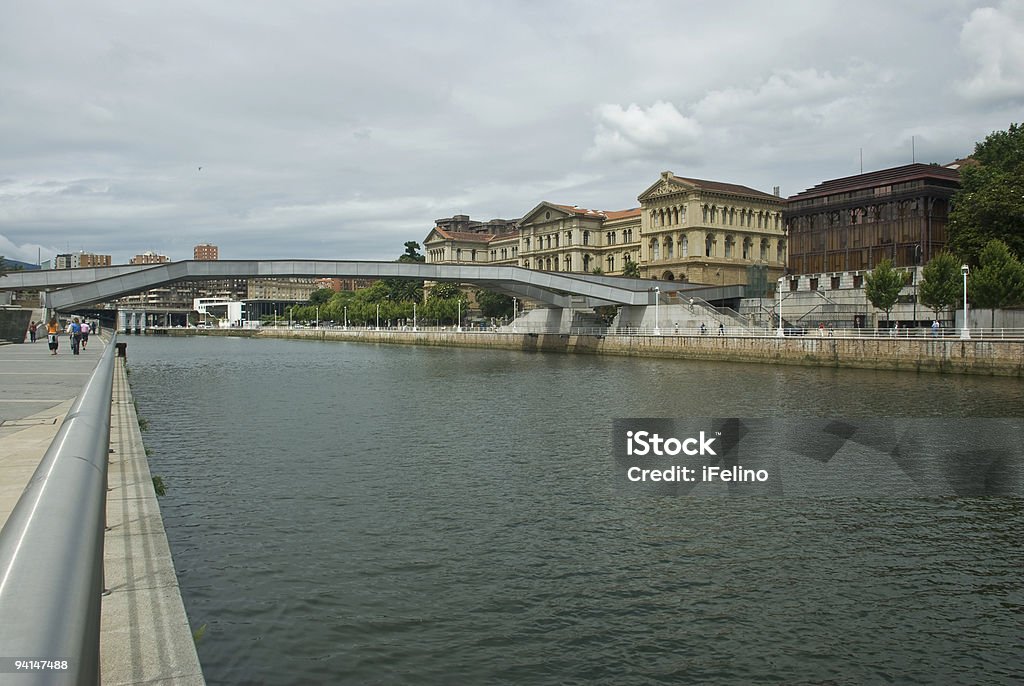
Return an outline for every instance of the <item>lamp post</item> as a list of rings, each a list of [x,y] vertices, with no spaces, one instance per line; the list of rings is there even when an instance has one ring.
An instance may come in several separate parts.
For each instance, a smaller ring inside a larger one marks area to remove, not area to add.
[[[458,318],[457,331],[462,331],[461,322],[461,298],[457,299],[458,311]]]
[[[783,326],[782,309],[782,293],[784,277],[779,277],[777,289],[777,314],[779,322],[778,328],[776,334],[777,337],[784,337],[785,334]]]
[[[660,287],[655,286],[654,290],[655,296],[655,326],[653,331],[653,335],[660,336],[661,332],[659,326],[659,313],[660,291]]]
[[[348,305],[344,306],[344,330],[346,330],[347,332],[348,327],[347,306]]]
[[[417,305],[415,301],[413,303],[414,315],[413,326],[413,330],[414,332],[418,331],[417,324]]]
[[[968,320],[967,282],[967,278],[969,273],[969,267],[967,264],[963,264],[961,270],[963,281],[964,320],[960,338],[963,339],[970,339]]]
[[[380,310],[380,306],[378,302],[376,305],[376,330],[378,331],[380,330],[379,321],[380,313],[379,315]]]

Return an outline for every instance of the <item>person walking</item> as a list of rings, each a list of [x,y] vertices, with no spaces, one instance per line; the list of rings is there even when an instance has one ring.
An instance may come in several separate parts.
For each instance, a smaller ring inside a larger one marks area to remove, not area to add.
[[[81,326],[80,321],[76,316],[73,320],[70,326],[71,332],[70,336],[71,338],[71,344],[72,352],[75,356],[80,354],[81,335]]]
[[[932,332],[933,337],[939,337],[939,330],[940,326],[937,319],[933,321],[931,326]]]
[[[723,334],[724,336],[724,325],[720,322],[719,326],[718,335],[722,336]]]
[[[47,325],[48,346],[52,355],[58,355],[59,339],[59,326],[56,317],[52,317],[49,321]]]
[[[87,320],[81,323],[81,344],[82,350],[86,349],[88,341],[91,328]]]
[[[35,343],[36,341],[37,324],[36,324],[33,319],[30,323],[28,330],[30,343]]]

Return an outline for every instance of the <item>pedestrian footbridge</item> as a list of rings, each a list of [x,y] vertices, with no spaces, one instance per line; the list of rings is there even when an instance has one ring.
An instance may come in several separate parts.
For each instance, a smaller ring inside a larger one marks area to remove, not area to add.
[[[292,260],[220,260],[216,261],[185,261],[148,265],[136,265],[60,270],[14,272],[0,278],[0,290],[39,290],[43,292],[43,306],[59,311],[68,311],[159,287],[173,282],[244,278],[345,278],[368,279],[393,278],[469,284],[558,308],[591,307],[606,305],[654,305],[658,292],[677,291],[702,287],[697,285],[594,275],[538,271],[512,266],[485,266],[365,261]]]

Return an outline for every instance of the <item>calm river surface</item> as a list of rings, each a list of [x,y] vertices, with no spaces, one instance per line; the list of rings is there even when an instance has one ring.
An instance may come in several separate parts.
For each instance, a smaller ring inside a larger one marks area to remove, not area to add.
[[[983,417],[1024,415],[1024,383],[1018,380],[714,363],[282,340],[130,337],[128,362],[153,472],[168,484],[160,503],[192,626],[208,625],[197,647],[209,683],[338,684],[1020,683],[1024,669],[1024,500],[992,498],[776,498],[627,497],[614,494],[611,421],[624,417]]]

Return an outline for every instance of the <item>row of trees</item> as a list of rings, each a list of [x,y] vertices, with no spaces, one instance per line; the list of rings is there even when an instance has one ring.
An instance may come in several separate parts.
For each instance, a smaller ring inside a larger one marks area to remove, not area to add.
[[[979,252],[978,265],[971,270],[969,300],[974,307],[994,310],[1024,303],[1024,265],[1001,240],[992,239]],[[921,303],[934,311],[936,316],[952,307],[963,307],[962,262],[950,253],[944,251],[931,260],[922,270],[922,279],[917,288],[917,295]],[[887,319],[903,288],[910,283],[911,274],[907,271],[895,268],[887,258],[865,277],[865,293],[872,305],[886,312]]]
[[[413,322],[415,316],[418,321],[448,325],[457,323],[460,315],[466,317],[469,307],[469,300],[455,283],[435,283],[424,300],[424,282],[415,280],[390,278],[376,281],[370,287],[353,292],[322,289],[314,292],[307,303],[290,308],[290,319],[297,321],[335,321],[357,326],[399,321]],[[483,316],[495,319],[512,315],[513,301],[508,296],[481,290],[474,294]],[[405,243],[405,253],[398,258],[398,262],[425,262],[418,242],[410,241]]]
[[[924,266],[917,291],[920,302],[940,316],[940,312],[963,305],[962,263],[970,266],[968,302],[977,307],[992,310],[1024,304],[1024,264],[1020,261],[1024,253],[1024,126],[1012,123],[1007,131],[994,132],[976,145],[972,158],[976,162],[961,167],[961,188],[954,197],[949,218],[947,252],[941,253]],[[888,316],[899,297],[900,290],[909,283],[910,273],[895,269],[890,260],[884,260],[865,279],[865,291],[870,302]]]

